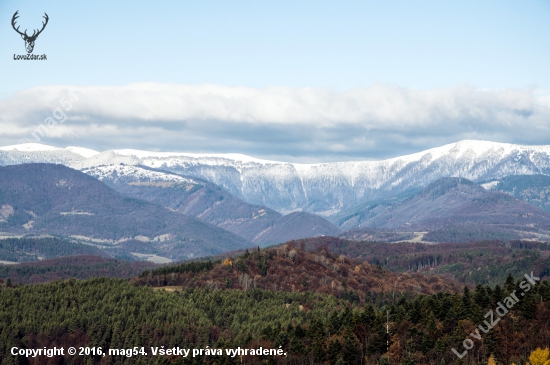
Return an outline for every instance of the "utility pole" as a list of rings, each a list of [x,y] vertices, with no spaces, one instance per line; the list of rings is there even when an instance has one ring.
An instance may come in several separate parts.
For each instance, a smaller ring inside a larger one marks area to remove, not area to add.
[[[389,311],[387,308],[387,316],[386,325],[387,341],[387,353],[389,350]]]

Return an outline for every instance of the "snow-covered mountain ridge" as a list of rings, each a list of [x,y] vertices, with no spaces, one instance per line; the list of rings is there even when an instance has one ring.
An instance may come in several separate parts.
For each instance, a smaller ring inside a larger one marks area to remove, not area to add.
[[[153,152],[134,150],[112,150],[99,153],[95,151],[71,147],[63,149],[36,144],[0,147],[0,165],[35,162],[61,163],[97,176],[101,172],[91,173],[91,171],[105,165],[142,165],[183,175],[197,177],[210,181],[227,189],[234,195],[251,203],[264,205],[283,212],[298,210],[327,214],[334,213],[368,200],[388,197],[408,190],[421,188],[442,177],[461,177],[480,182],[512,175],[550,174],[550,146],[529,146],[483,141],[465,140],[409,155],[378,161],[359,161],[313,164],[300,164],[263,160],[237,154],[200,154],[169,152]]]

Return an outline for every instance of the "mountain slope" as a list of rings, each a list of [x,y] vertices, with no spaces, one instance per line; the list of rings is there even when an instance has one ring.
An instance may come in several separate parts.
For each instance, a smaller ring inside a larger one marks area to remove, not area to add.
[[[460,178],[445,178],[432,183],[419,194],[395,207],[390,211],[378,216],[374,221],[373,225],[387,228],[408,227],[415,230],[428,229],[432,230],[444,227],[450,224],[462,224],[466,223],[502,225],[533,226],[549,227],[550,215],[520,200],[499,192],[488,192],[480,186],[468,180]]]
[[[515,175],[511,176],[507,176],[481,185],[487,189],[495,191],[501,191],[509,194],[519,199],[523,200],[548,212],[550,212],[550,176],[540,175]]]
[[[199,218],[236,234],[254,243],[262,246],[284,242],[289,240],[322,235],[335,235],[340,231],[327,220],[309,213],[292,214],[284,216],[277,212],[264,206],[251,205],[231,195],[228,191],[204,180],[196,178],[191,178],[139,166],[131,166],[121,164],[115,165],[89,167],[82,169],[85,173],[98,179],[124,195],[152,202]]]
[[[42,234],[46,233],[62,235],[83,236],[102,245],[114,245],[122,241],[138,240],[160,253],[171,258],[180,258],[211,254],[249,246],[249,242],[238,236],[190,216],[171,211],[158,205],[136,199],[126,198],[99,181],[83,173],[61,165],[41,164],[28,164],[4,167],[0,167],[0,230],[5,232]]]
[[[387,211],[371,219],[365,226],[393,229],[398,228],[408,228],[412,230],[432,230],[442,228],[452,224],[481,224],[531,226],[547,226],[550,222],[550,214],[540,210],[522,201],[500,192],[488,192],[480,186],[468,180],[461,178],[443,178],[431,184],[420,193]]]
[[[438,241],[470,241],[474,239],[506,239],[529,238],[549,239],[550,214],[523,201],[501,192],[488,192],[482,187],[466,179],[460,178],[443,178],[431,184],[419,193],[399,203],[387,204],[382,208],[374,209],[370,206],[366,207],[359,228],[345,233],[341,236],[352,239],[362,239],[372,234],[371,230],[376,229],[411,232],[431,231],[422,238],[427,241],[431,239]],[[364,234],[361,230],[366,228]]]
[[[390,198],[364,202],[353,207],[342,211],[327,218],[329,220],[343,231],[363,226],[365,222],[382,213],[390,210],[395,206],[401,203],[405,200],[413,196],[418,190],[413,191],[408,191],[405,193]]]

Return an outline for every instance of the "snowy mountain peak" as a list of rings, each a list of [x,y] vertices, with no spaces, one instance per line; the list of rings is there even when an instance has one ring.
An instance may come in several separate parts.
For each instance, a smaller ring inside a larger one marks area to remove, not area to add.
[[[0,151],[14,151],[29,152],[50,151],[54,151],[63,150],[60,148],[56,147],[42,144],[38,143],[23,143],[25,144],[20,144],[1,147],[0,146]]]
[[[60,148],[43,144],[37,143],[26,143],[1,147],[0,146],[0,151],[8,151],[31,152],[40,152],[63,151],[68,151],[74,153],[83,157],[88,158],[100,153],[94,150],[82,147],[71,146],[64,148]]]
[[[418,161],[427,156],[430,155],[432,161],[448,155],[453,155],[456,157],[460,157],[467,153],[471,153],[478,157],[489,153],[502,155],[511,153],[513,151],[523,152],[524,151],[530,151],[550,154],[550,146],[525,146],[506,143],[495,142],[479,140],[462,140],[458,142],[449,144],[412,154],[385,160],[386,162],[401,161],[405,161],[409,162]]]

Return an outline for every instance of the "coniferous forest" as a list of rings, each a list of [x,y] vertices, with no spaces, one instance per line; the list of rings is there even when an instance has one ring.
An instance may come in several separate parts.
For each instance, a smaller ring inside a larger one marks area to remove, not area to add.
[[[215,262],[209,261],[176,265],[146,271],[136,279],[116,279],[100,278],[85,280],[72,279],[43,284],[15,285],[9,280],[3,283],[0,293],[0,355],[3,364],[212,364],[459,364],[485,364],[492,361],[501,364],[526,364],[533,350],[546,348],[550,341],[550,287],[547,281],[538,281],[525,292],[526,278],[507,276],[505,282],[496,285],[450,286],[442,290],[433,290],[419,277],[403,278],[405,282],[416,279],[422,291],[406,284],[399,291],[375,290],[384,286],[376,281],[376,272],[391,279],[394,273],[366,264],[362,267],[341,256],[315,254],[287,245],[276,249],[256,250]],[[175,355],[153,356],[151,348],[188,349],[283,349],[286,355],[238,356],[216,355]],[[9,354],[12,348],[27,349],[71,347],[101,348],[101,354],[26,358]],[[292,263],[313,272],[301,286],[288,289],[282,282],[293,283],[297,274],[292,269]],[[494,312],[494,318],[486,317],[486,313],[508,303],[513,293],[519,300],[501,317]],[[315,279],[315,267],[307,263],[311,258],[328,271],[321,272],[320,284],[327,278],[326,291]],[[138,354],[109,354],[109,349],[135,349]],[[363,291],[365,282],[372,286],[372,291]],[[466,353],[463,343],[471,347]],[[265,285],[269,281],[279,286]],[[491,329],[484,321],[494,325]],[[459,358],[452,349],[463,356]],[[369,274],[361,276],[369,268]]]

